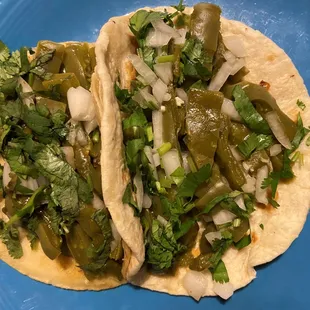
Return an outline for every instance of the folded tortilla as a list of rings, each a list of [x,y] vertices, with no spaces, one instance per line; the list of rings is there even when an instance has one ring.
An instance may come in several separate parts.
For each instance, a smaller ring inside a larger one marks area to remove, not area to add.
[[[41,282],[66,289],[81,290],[101,290],[113,288],[121,285],[125,283],[125,280],[120,280],[116,277],[109,274],[90,280],[87,279],[84,273],[77,265],[77,264],[73,258],[61,255],[54,260],[48,258],[43,251],[39,241],[35,249],[31,249],[29,240],[27,239],[25,230],[20,229],[20,237],[23,250],[23,256],[19,259],[15,259],[10,256],[5,245],[0,240],[0,259],[21,273]],[[0,219],[7,220],[6,216],[2,211],[5,203],[3,199],[0,203]],[[66,46],[77,42],[65,42],[61,43]],[[100,116],[97,112],[97,119],[99,125],[100,123]],[[36,55],[29,55],[29,60],[33,59]],[[3,164],[1,157],[0,158],[0,164]]]
[[[101,158],[103,189],[106,204],[121,236],[126,244],[125,262],[128,267],[123,269],[125,277],[134,284],[149,289],[176,295],[189,295],[181,283],[187,268],[179,268],[176,274],[172,276],[161,276],[148,273],[144,268],[137,274],[144,260],[145,250],[142,229],[139,218],[134,216],[132,208],[122,202],[123,194],[130,179],[124,157],[122,125],[119,107],[114,91],[114,83],[120,78],[121,88],[129,88],[131,80],[135,78],[135,70],[127,58],[129,54],[136,53],[135,39],[128,26],[132,13],[124,16],[111,18],[102,28],[95,47],[97,62],[97,67],[93,76],[92,92],[101,113],[102,154]],[[259,208],[252,214],[250,219],[252,243],[247,247],[241,250],[230,248],[223,257],[231,282],[235,290],[245,286],[255,278],[256,274],[254,267],[268,262],[285,252],[301,231],[306,220],[310,204],[310,186],[304,181],[309,179],[310,173],[310,150],[304,143],[299,147],[304,156],[304,164],[301,168],[297,163],[293,168],[296,177],[292,182],[278,185],[277,197],[280,207],[276,209],[271,207]],[[275,98],[280,108],[291,118],[296,121],[299,111],[306,127],[310,124],[310,112],[309,107],[302,111],[296,106],[296,99],[302,100],[306,105],[310,105],[309,95],[302,79],[289,57],[282,49],[260,32],[253,29],[242,23],[221,18],[221,32],[223,36],[230,35],[237,35],[244,43],[247,51],[246,66],[251,72],[245,77],[247,81],[258,84],[263,80],[271,83],[270,92]],[[204,296],[214,295],[212,278],[210,272],[206,271],[205,276],[206,288]],[[174,12],[174,8],[164,7],[143,9],[150,10]],[[193,8],[186,8],[185,13],[190,15]],[[264,223],[264,231],[260,227],[260,223]]]

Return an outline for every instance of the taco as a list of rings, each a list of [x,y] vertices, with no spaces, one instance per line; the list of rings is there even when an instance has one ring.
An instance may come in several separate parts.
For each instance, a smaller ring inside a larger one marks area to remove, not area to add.
[[[175,295],[190,295],[198,300],[203,296],[218,295],[227,300],[236,290],[250,283],[256,276],[255,266],[269,262],[287,250],[303,228],[309,208],[309,186],[303,182],[309,176],[310,154],[304,141],[310,120],[308,93],[301,77],[290,59],[281,48],[261,33],[240,22],[221,18],[221,9],[214,4],[200,3],[191,8],[185,8],[181,3],[175,7],[145,8],[124,16],[111,18],[102,28],[95,48],[97,64],[93,78],[93,94],[102,113],[101,121],[102,147],[103,195],[119,232],[126,244],[125,261],[145,262],[137,275],[124,274],[134,285]]]
[[[0,222],[0,259],[22,273],[36,280],[66,289],[85,290],[100,290],[115,287],[125,283],[121,274],[123,252],[122,241],[104,204],[102,193],[100,157],[101,151],[101,138],[96,110],[90,91],[91,76],[96,64],[93,44],[73,42],[59,43],[40,41],[34,51],[24,47],[13,53],[0,41],[0,64],[1,68],[0,93],[1,97],[0,110],[1,193]]]

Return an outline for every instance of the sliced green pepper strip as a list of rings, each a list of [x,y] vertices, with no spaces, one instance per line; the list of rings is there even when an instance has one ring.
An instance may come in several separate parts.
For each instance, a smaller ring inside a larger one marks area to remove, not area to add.
[[[212,165],[214,160],[214,156],[218,143],[220,124],[221,124],[220,113],[221,106],[223,102],[223,95],[218,92],[214,92],[206,90],[192,89],[188,93],[189,100],[186,106],[186,129],[187,135],[186,140],[186,144],[197,167],[199,169],[208,163]]]
[[[219,136],[218,142],[218,146],[216,152],[216,159],[221,171],[228,181],[232,189],[237,190],[241,188],[246,182],[242,166],[234,157],[229,146],[228,140],[229,130],[230,125],[228,117],[222,114],[222,124]]]
[[[231,122],[230,126],[229,137],[229,142],[233,145],[238,145],[243,142],[246,137],[251,133],[249,129],[243,124],[238,123],[234,122]]]

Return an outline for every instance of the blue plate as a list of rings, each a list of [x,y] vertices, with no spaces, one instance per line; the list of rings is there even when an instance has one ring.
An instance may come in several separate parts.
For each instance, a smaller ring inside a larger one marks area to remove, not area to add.
[[[135,309],[213,309],[244,309],[259,310],[280,309],[284,310],[299,309],[310,309],[309,288],[310,269],[309,265],[310,249],[310,222],[308,222],[300,236],[286,253],[272,263],[262,267],[257,268],[257,279],[247,287],[239,291],[228,301],[224,302],[216,298],[206,298],[197,303],[188,297],[173,297],[165,294],[155,293],[127,285],[119,288],[101,292],[81,292],[67,291],[36,282],[20,274],[0,261],[0,310],[18,309],[23,310],[44,309],[48,310],[61,309],[120,309],[124,310]],[[89,1],[75,0],[1,0],[0,5],[0,39],[7,43],[14,50],[22,45],[35,46],[39,39],[48,39],[58,41],[76,40],[85,41],[95,41],[101,27],[111,16],[120,15],[147,5],[164,5],[175,4],[178,0],[164,1],[152,0],[138,1],[116,0],[112,1],[96,0]],[[239,0],[220,0],[216,2],[222,7],[224,16],[233,19],[240,20],[261,31],[271,38],[287,52],[297,67],[303,77],[308,88],[310,87],[310,0],[296,0],[292,1],[284,0],[271,1]],[[189,6],[194,2],[188,1]]]

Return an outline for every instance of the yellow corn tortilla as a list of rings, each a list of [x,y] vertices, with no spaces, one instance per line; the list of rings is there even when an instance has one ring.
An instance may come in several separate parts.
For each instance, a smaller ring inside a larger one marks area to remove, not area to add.
[[[102,137],[102,152],[101,162],[103,169],[103,191],[106,203],[117,228],[127,245],[125,260],[129,263],[130,270],[123,270],[126,277],[133,284],[149,289],[176,295],[189,295],[182,283],[187,268],[179,268],[175,276],[161,276],[149,273],[143,268],[133,277],[144,261],[145,250],[142,229],[138,218],[134,217],[132,208],[121,201],[130,177],[124,160],[123,138],[121,116],[118,103],[114,93],[114,84],[119,77],[122,88],[129,88],[131,80],[135,78],[135,71],[127,58],[131,54],[136,53],[135,39],[128,26],[132,14],[111,18],[102,28],[95,47],[97,62],[97,67],[93,76],[93,85],[97,85],[92,92],[102,115],[100,125]],[[223,258],[232,284],[235,290],[245,286],[255,278],[256,274],[254,267],[268,262],[285,252],[301,231],[306,220],[310,203],[310,186],[304,181],[309,179],[310,171],[310,151],[303,142],[300,148],[304,155],[304,165],[300,168],[297,163],[293,168],[296,178],[288,184],[280,184],[277,193],[277,200],[281,206],[277,209],[269,207],[264,209],[258,208],[251,217],[250,222],[252,233],[252,244],[240,251],[233,248],[229,249]],[[247,81],[259,84],[263,80],[271,83],[270,92],[275,98],[280,108],[295,121],[300,111],[306,128],[310,123],[310,101],[308,93],[303,81],[297,70],[288,56],[282,49],[260,32],[255,30],[240,22],[221,18],[221,32],[223,36],[230,35],[236,35],[241,38],[245,45],[247,53],[246,66],[251,72],[245,77]],[[212,278],[210,272],[206,271],[205,276],[206,289],[204,296],[214,295]],[[296,105],[296,99],[302,100],[308,107],[302,112]],[[143,9],[149,10],[175,12],[173,8],[163,7]],[[186,8],[185,13],[191,14],[193,8]],[[262,222],[264,226],[264,231],[259,227]],[[192,250],[197,254],[198,249]]]
[[[50,260],[44,253],[38,241],[37,249],[31,250],[30,243],[26,236],[26,232],[22,229],[20,229],[20,237],[24,255],[19,259],[15,259],[10,256],[5,245],[0,241],[0,259],[21,273],[43,283],[49,284],[66,289],[81,290],[101,290],[113,288],[121,285],[125,283],[125,280],[120,280],[116,277],[108,274],[90,281],[85,277],[84,273],[77,265],[73,258],[63,256],[63,255],[54,260]],[[4,204],[4,199],[0,203],[0,219],[7,220],[6,216],[2,211]],[[77,42],[65,42],[64,45],[69,45]],[[29,61],[36,56],[29,55]],[[100,124],[100,117],[97,113],[97,120]],[[0,156],[0,164],[3,165],[3,161]]]

